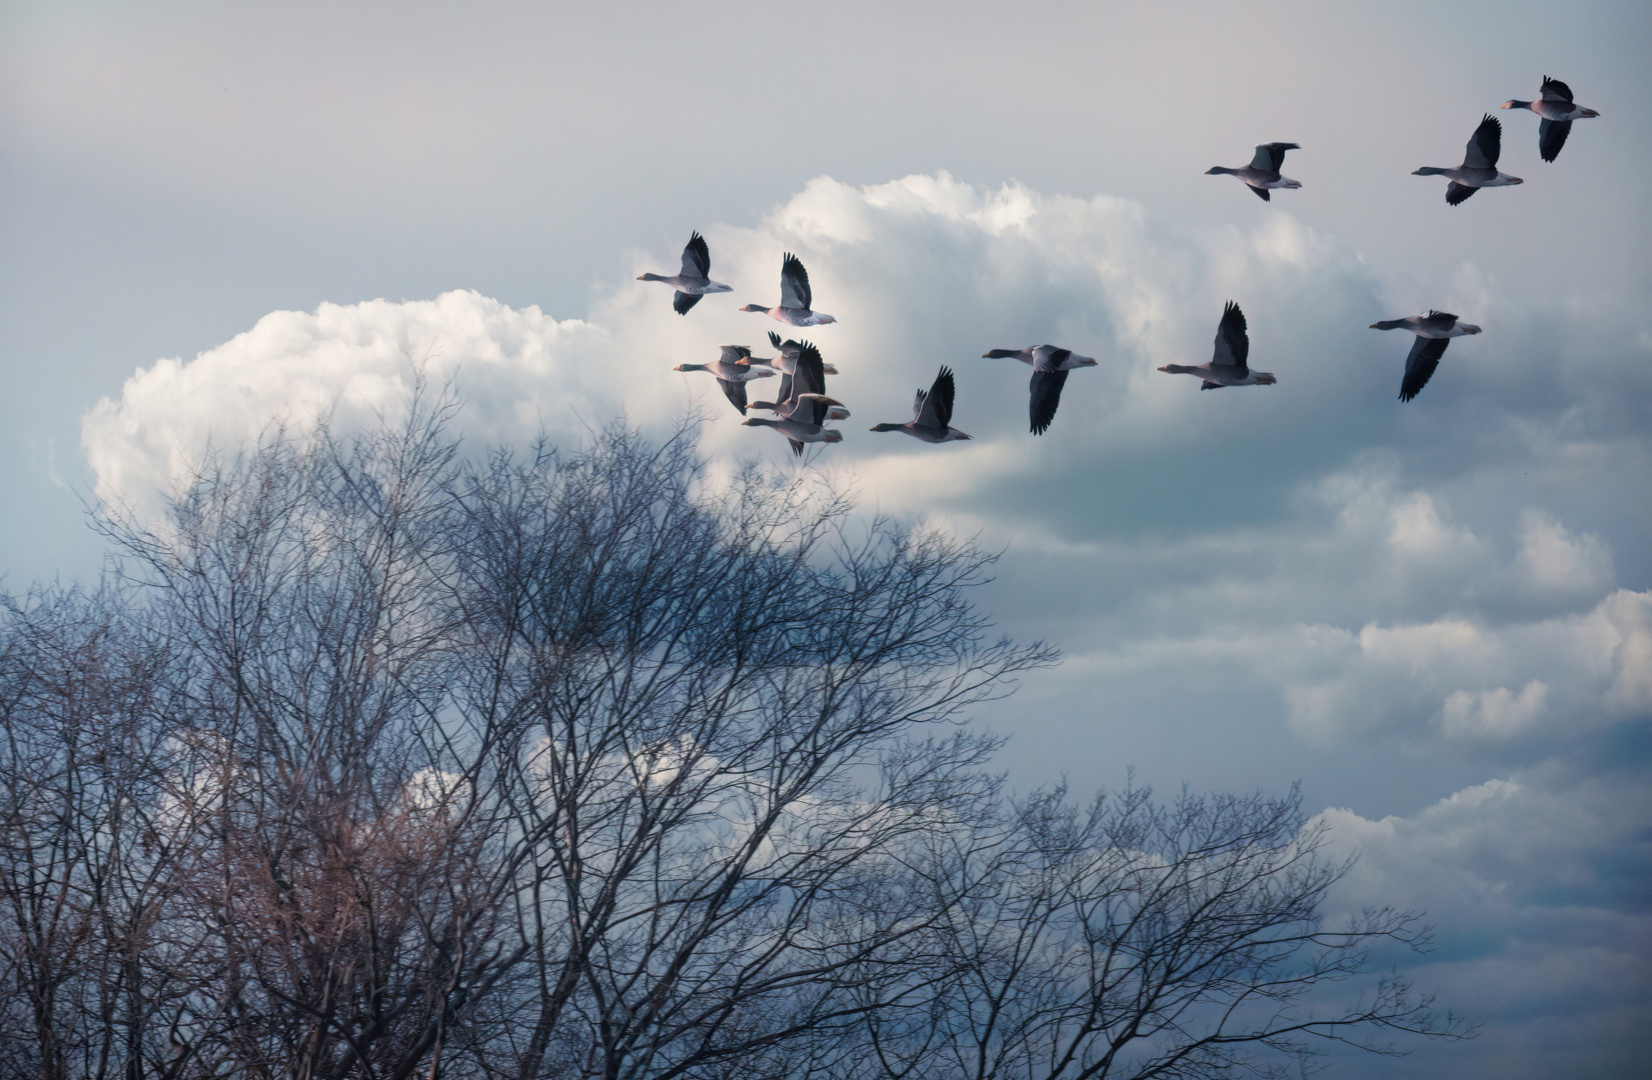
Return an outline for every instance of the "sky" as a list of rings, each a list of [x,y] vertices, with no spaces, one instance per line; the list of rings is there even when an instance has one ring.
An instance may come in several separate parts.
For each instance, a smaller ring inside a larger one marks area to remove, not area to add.
[[[84,514],[101,497],[153,502],[207,445],[230,447],[328,410],[344,428],[399,415],[418,370],[458,387],[461,430],[477,444],[579,439],[617,414],[656,430],[699,408],[706,456],[795,467],[781,439],[742,427],[708,377],[669,370],[784,327],[738,306],[776,303],[782,252],[806,261],[818,307],[841,321],[808,333],[841,372],[829,389],[853,410],[842,443],[810,457],[874,509],[972,534],[1003,555],[978,601],[1012,637],[1060,642],[1067,659],[977,720],[1011,737],[1000,762],[1020,788],[1065,779],[1080,793],[1124,784],[1277,792],[1294,782],[1357,867],[1334,894],[1331,914],[1386,903],[1427,909],[1438,931],[1432,954],[1391,958],[1482,1028],[1472,1043],[1418,1045],[1404,1062],[1338,1056],[1332,1076],[1518,1078],[1639,1076],[1652,1047],[1652,227],[1644,198],[1652,162],[1652,7],[1627,3],[1512,4],[746,4],[4,3],[0,24],[0,588],[96,576],[103,551]],[[1455,341],[1418,399],[1396,401],[1409,335],[1367,326],[1431,308],[1453,311],[1485,332]],[[1253,365],[1279,383],[1208,393],[1157,366],[1204,363],[1225,301],[1245,309]],[[1026,433],[1026,367],[980,354],[1049,341],[1099,360],[1071,377],[1049,433]],[[1441,178],[1410,176],[1419,165],[1453,166],[1484,112],[1504,122],[1502,169],[1526,181],[1447,207]],[[1537,158],[1535,115],[1496,107],[1535,95],[1543,75],[1564,79],[1601,118],[1579,122],[1555,164]],[[955,423],[974,440],[934,447],[867,427],[899,421],[942,363],[957,371]],[[734,286],[680,318],[644,271],[672,274],[690,230],[708,238],[714,278]],[[1263,203],[1209,166],[1246,164],[1257,142],[1296,141],[1283,170],[1304,185]]]

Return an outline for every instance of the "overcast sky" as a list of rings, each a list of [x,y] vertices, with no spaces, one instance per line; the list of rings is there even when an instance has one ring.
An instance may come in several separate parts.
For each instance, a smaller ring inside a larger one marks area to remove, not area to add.
[[[877,510],[940,521],[1005,552],[983,603],[1013,636],[1057,639],[1068,658],[979,721],[1014,736],[1002,760],[1021,787],[1065,777],[1080,791],[1122,784],[1128,767],[1158,788],[1282,789],[1295,780],[1359,864],[1335,903],[1423,906],[1439,927],[1435,953],[1399,959],[1423,987],[1485,1026],[1472,1044],[1421,1047],[1406,1061],[1339,1059],[1336,1075],[1503,1078],[1640,1076],[1652,1048],[1652,256],[1647,177],[1652,174],[1652,6],[1636,4],[1486,4],[649,4],[7,3],[0,21],[0,586],[95,575],[101,553],[82,512],[100,494],[150,500],[208,440],[227,446],[330,407],[344,426],[398,413],[418,364],[460,386],[465,434],[480,443],[573,438],[620,412],[650,427],[702,406],[706,454],[790,462],[782,439],[742,427],[707,377],[669,371],[783,327],[739,305],[776,302],[783,251],[808,264],[818,307],[841,321],[809,333],[843,373],[830,388],[854,410],[842,444],[814,457]],[[1244,306],[1256,366],[1279,384],[1206,393],[1158,365],[1204,362],[1225,300]],[[1366,327],[1435,306],[1486,330],[1455,342],[1416,401],[1395,400],[1410,336]],[[1026,434],[1026,367],[980,354],[1050,341],[1099,360],[1071,377],[1051,431]],[[1526,180],[1448,208],[1442,178],[1409,176],[1419,165],[1453,166],[1485,111],[1504,121],[1502,169]],[[958,372],[956,423],[975,441],[936,447],[866,428],[901,420],[942,363]],[[1555,164],[1537,158],[1537,116],[1496,107],[1536,93],[1542,75],[1564,79],[1602,118],[1579,123]],[[670,274],[692,229],[709,239],[714,277],[735,287],[676,317],[667,287],[634,281],[645,269]],[[1267,140],[1298,142],[1283,171],[1304,185],[1263,203],[1210,165],[1240,166]]]

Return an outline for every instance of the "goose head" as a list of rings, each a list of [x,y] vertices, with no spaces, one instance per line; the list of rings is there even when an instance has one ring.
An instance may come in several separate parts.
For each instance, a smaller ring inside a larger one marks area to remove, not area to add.
[[[768,312],[770,309],[764,306],[753,303],[743,306],[740,310],[744,312]]]

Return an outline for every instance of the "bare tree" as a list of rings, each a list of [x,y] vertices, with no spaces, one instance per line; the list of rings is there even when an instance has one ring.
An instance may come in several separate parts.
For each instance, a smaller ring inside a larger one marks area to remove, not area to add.
[[[1134,1053],[1140,1075],[1203,1075],[1240,1062],[1239,1042],[1290,1051],[1297,1035],[1379,1027],[1446,1032],[1389,988],[1366,1010],[1298,1024],[1294,1005],[1308,990],[1362,968],[1361,942],[1410,934],[1410,917],[1381,916],[1338,939],[1313,921],[1335,868],[1321,865],[1289,802],[1191,800],[1165,811],[1136,793],[1078,816],[1057,792],[1009,805],[987,767],[997,742],[961,726],[971,705],[1010,692],[1019,673],[1054,661],[1053,649],[998,639],[968,599],[992,560],[968,541],[857,514],[824,480],[704,467],[685,428],[658,444],[616,425],[581,450],[467,458],[446,431],[451,405],[419,403],[406,425],[358,440],[278,435],[238,461],[211,463],[159,524],[108,518],[122,570],[95,596],[53,593],[14,603],[0,632],[0,706],[5,720],[1,1055],[32,1076],[583,1079],[1111,1076]],[[1284,964],[1311,945],[1322,958],[1286,978]],[[1261,1028],[1247,1027],[1259,1001],[1278,1003]]]
[[[1327,989],[1370,970],[1373,948],[1390,942],[1422,950],[1429,941],[1419,913],[1368,910],[1341,929],[1325,929],[1320,913],[1328,890],[1350,866],[1323,859],[1324,829],[1305,826],[1298,797],[1183,795],[1171,805],[1154,803],[1149,789],[1133,788],[1078,809],[1061,789],[1040,792],[1013,805],[1001,832],[957,862],[990,861],[966,900],[954,904],[943,935],[953,977],[928,981],[900,1008],[885,1008],[867,1015],[867,1037],[877,1054],[857,1075],[884,1077],[944,1075],[974,1080],[1258,1076],[1304,1073],[1329,1044],[1347,1043],[1380,1053],[1395,1052],[1382,1035],[1471,1036],[1473,1032],[1454,1014],[1438,1012],[1398,974],[1382,976],[1353,1004],[1328,998]]]

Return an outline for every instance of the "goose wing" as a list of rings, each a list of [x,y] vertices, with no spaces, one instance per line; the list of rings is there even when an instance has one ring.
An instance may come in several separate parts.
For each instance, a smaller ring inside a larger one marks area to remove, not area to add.
[[[781,275],[781,307],[801,309],[806,310],[810,309],[812,296],[807,272],[800,260],[790,253],[785,253]]]
[[[1065,370],[1035,368],[1029,384],[1030,395],[1029,408],[1030,432],[1035,435],[1041,435],[1048,429],[1058,408],[1062,389],[1069,373]]]
[[[1542,99],[1559,100],[1569,103],[1573,103],[1573,95],[1568,85],[1563,82],[1545,76],[1542,82],[1540,90]]]
[[[1241,379],[1248,371],[1247,363],[1249,345],[1246,321],[1239,306],[1230,300],[1226,305],[1214,341],[1215,346],[1212,363],[1233,367]]]
[[[1299,148],[1298,144],[1274,142],[1256,146],[1250,168],[1260,171],[1277,172],[1281,169],[1286,151]]]
[[[721,362],[728,364],[738,364],[750,358],[751,351],[749,347],[733,345],[720,345]]]
[[[747,387],[745,382],[729,380],[718,377],[717,381],[728,400],[745,416],[747,410]]]
[[[827,406],[823,403],[803,396],[809,394],[824,395],[824,364],[818,349],[808,342],[801,342],[795,373],[791,377],[790,392],[786,401],[782,403],[784,411],[790,418],[804,423],[819,424],[824,422]]]
[[[685,315],[701,298],[700,294],[687,293],[680,291],[675,291],[673,301],[673,310],[680,315]]]
[[[1410,401],[1422,390],[1435,371],[1450,339],[1416,337],[1408,355],[1399,398],[1403,402]]]
[[[795,369],[797,360],[801,347],[798,341],[790,339],[782,340],[777,333],[769,330],[768,337],[771,345],[777,352],[777,359],[776,366],[782,371],[788,373]]]
[[[1464,167],[1476,169],[1494,169],[1500,155],[1500,141],[1501,129],[1500,122],[1488,113],[1483,118],[1480,124],[1466,146]]]
[[[1564,145],[1569,134],[1572,125],[1572,121],[1553,121],[1545,118],[1539,121],[1539,143],[1540,155],[1545,162],[1553,162]]]
[[[1459,204],[1474,194],[1479,189],[1474,186],[1461,184],[1452,180],[1448,185],[1446,196],[1448,204],[1454,206]]]
[[[954,373],[943,365],[928,392],[919,391],[915,403],[915,423],[923,427],[932,427],[944,431],[950,426],[955,390]]]
[[[709,251],[705,240],[696,230],[682,252],[681,273],[683,277],[706,278],[709,272]]]

